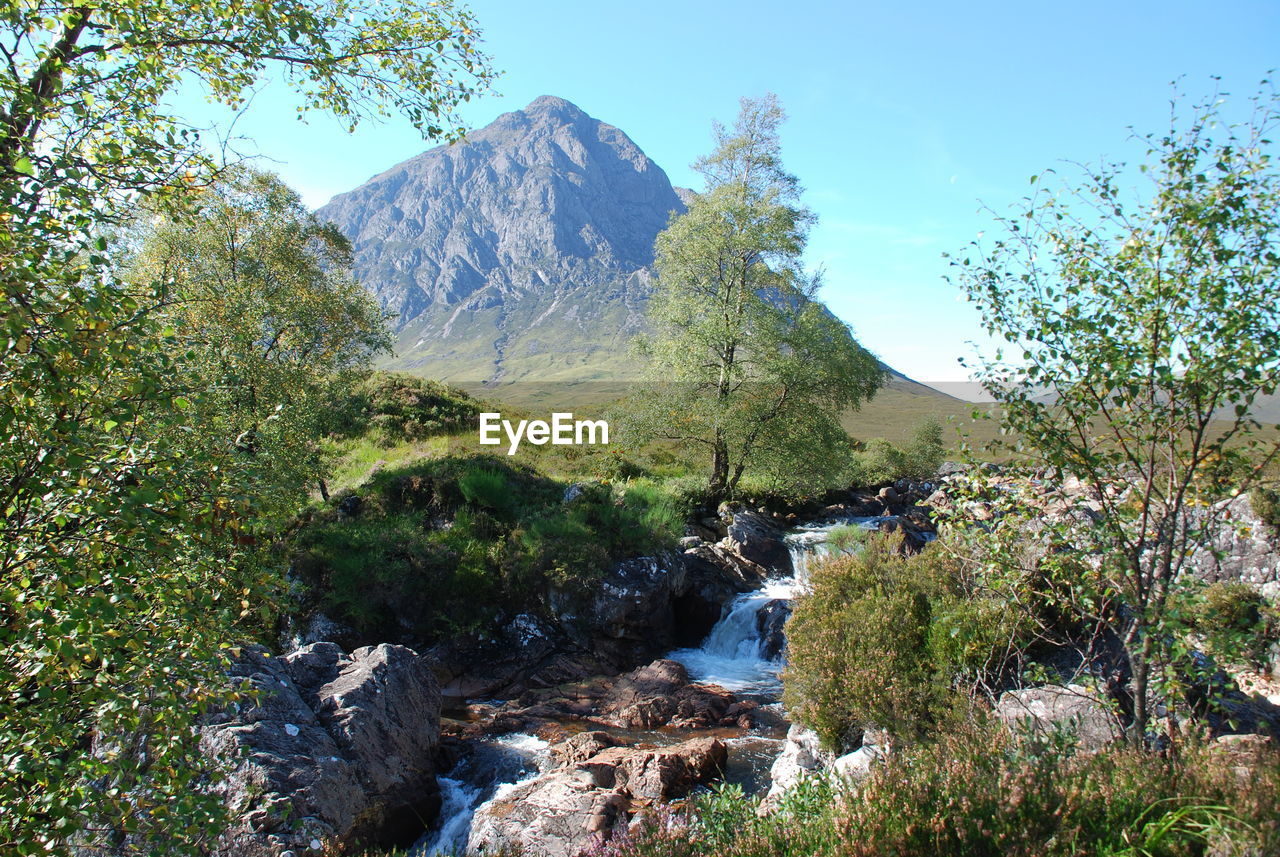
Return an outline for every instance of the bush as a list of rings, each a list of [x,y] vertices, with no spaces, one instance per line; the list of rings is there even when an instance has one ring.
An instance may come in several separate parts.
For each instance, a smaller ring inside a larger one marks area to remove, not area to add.
[[[946,451],[941,425],[937,420],[928,417],[914,429],[911,439],[901,447],[883,438],[872,439],[854,452],[851,458],[849,481],[856,485],[869,486],[891,483],[901,478],[926,479],[934,475],[942,463]]]
[[[933,477],[937,472],[943,461],[946,451],[941,424],[936,419],[927,418],[917,426],[910,440],[904,450],[904,465],[902,475],[908,478],[921,480]]]
[[[606,857],[1027,857],[1177,857],[1210,854],[1275,854],[1280,846],[1280,822],[1272,805],[1280,783],[1280,759],[1273,750],[1258,757],[1243,777],[1233,762],[1204,747],[1186,746],[1180,756],[1165,757],[1117,746],[1089,755],[1075,755],[1069,743],[1054,737],[1020,742],[998,726],[976,721],[942,737],[938,742],[891,754],[855,792],[839,791],[821,779],[808,779],[786,794],[775,812],[758,818],[754,802],[725,787],[694,801],[688,812],[657,814],[632,834],[610,842],[599,852]]]
[[[1194,603],[1191,613],[1191,627],[1204,637],[1208,648],[1217,655],[1228,659],[1242,657],[1255,663],[1263,662],[1270,644],[1280,636],[1280,622],[1274,610],[1260,594],[1243,583],[1217,582],[1205,588],[1199,600]]]
[[[431,380],[400,373],[376,372],[334,404],[329,431],[343,437],[354,437],[373,432],[386,444],[409,440],[420,440],[434,435],[455,433],[475,426],[481,406],[463,390]]]
[[[1250,493],[1250,500],[1253,510],[1269,527],[1273,535],[1280,535],[1280,491],[1273,487],[1259,486]]]
[[[785,697],[794,718],[815,730],[827,745],[840,751],[854,747],[864,727],[877,726],[909,741],[927,738],[964,702],[965,694],[952,694],[953,688],[970,689],[994,683],[1006,668],[1014,647],[1031,632],[1027,620],[1001,600],[976,595],[942,546],[936,543],[917,556],[901,556],[901,536],[870,534],[861,552],[829,557],[810,567],[810,591],[796,600],[788,627],[789,664],[784,675]]]
[[[1245,788],[1224,788],[1204,775],[1215,765],[1191,751],[1179,762],[1138,750],[1115,748],[1087,756],[1074,756],[1069,742],[1053,738],[1019,743],[999,727],[970,726],[881,766],[871,777],[837,823],[854,840],[844,853],[852,857],[887,857],[923,854],[1046,857],[1053,855],[1199,855],[1233,837],[1242,841],[1260,834],[1243,816],[1250,816]],[[1232,812],[1231,803],[1237,803],[1245,812]]]
[[[407,467],[379,471],[358,493],[336,496],[333,508],[312,514],[291,537],[294,570],[307,586],[302,609],[317,608],[356,630],[359,641],[412,640],[427,643],[451,634],[493,629],[501,616],[540,609],[552,587],[575,600],[586,597],[612,561],[652,552],[673,543],[683,530],[683,507],[657,484],[641,480],[626,486],[590,485],[573,503],[563,503],[566,486],[503,457],[465,456],[422,461]]]
[[[833,550],[840,553],[853,553],[864,545],[869,536],[869,531],[857,525],[839,525],[829,530],[826,544]]]
[[[904,451],[884,438],[875,438],[868,442],[861,451],[854,452],[851,469],[851,482],[857,485],[868,486],[890,483],[903,476],[907,466],[907,460]]]

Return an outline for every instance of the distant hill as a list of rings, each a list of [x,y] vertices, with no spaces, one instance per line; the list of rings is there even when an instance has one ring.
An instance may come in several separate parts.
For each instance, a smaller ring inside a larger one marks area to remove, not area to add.
[[[695,192],[672,186],[665,172],[619,129],[595,119],[561,97],[542,96],[522,110],[506,113],[459,144],[434,148],[389,169],[350,192],[336,196],[316,213],[337,225],[354,243],[356,275],[396,317],[397,345],[388,367],[527,400],[559,395],[542,388],[561,382],[578,385],[578,398],[597,399],[620,393],[636,373],[628,346],[645,325],[645,307],[651,289],[654,240],[674,213],[682,213]],[[891,388],[908,396],[943,397],[939,393],[888,368]]]

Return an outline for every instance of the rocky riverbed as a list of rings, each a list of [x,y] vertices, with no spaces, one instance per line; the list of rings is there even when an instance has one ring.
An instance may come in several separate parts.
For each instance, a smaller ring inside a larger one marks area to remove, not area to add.
[[[818,747],[815,736],[789,723],[780,702],[786,619],[812,558],[828,550],[827,537],[837,525],[902,532],[904,550],[917,550],[934,537],[928,505],[948,501],[935,485],[907,483],[788,517],[736,506],[694,523],[676,552],[624,561],[608,571],[591,604],[563,605],[559,612],[521,614],[488,640],[457,640],[417,654],[403,645],[364,646],[347,655],[334,641],[307,641],[281,658],[246,649],[233,670],[260,691],[257,703],[210,720],[203,741],[208,753],[226,761],[232,774],[223,791],[238,820],[218,845],[219,857],[300,857],[355,845],[410,846],[415,857],[453,853],[492,854],[514,845],[530,856],[567,857],[638,822],[646,813],[723,779],[766,797],[765,810],[807,771],[830,769],[856,780],[890,749],[888,737],[869,729],[853,752],[835,759]],[[1112,708],[1066,684],[1009,691],[997,701],[996,714],[1014,727],[1069,721],[1095,746],[1113,738],[1118,728]],[[1232,575],[1264,587],[1273,585],[1274,538],[1241,536],[1238,519],[1222,553],[1203,564],[1205,575]],[[1259,724],[1280,712],[1269,701],[1231,690]],[[1232,507],[1236,519],[1247,518],[1247,509]]]

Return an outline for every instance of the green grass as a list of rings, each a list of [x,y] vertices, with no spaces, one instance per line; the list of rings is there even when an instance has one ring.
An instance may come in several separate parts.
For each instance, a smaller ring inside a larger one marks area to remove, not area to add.
[[[682,534],[688,508],[681,498],[653,480],[587,484],[574,502],[564,502],[567,483],[510,458],[462,453],[425,458],[373,471],[358,485],[313,508],[290,537],[290,560],[306,591],[295,609],[301,614],[316,609],[355,629],[362,640],[401,639],[405,633],[427,642],[457,633],[485,633],[516,612],[547,612],[552,590],[572,600],[584,600],[612,561],[647,554],[669,546]],[[441,438],[447,452],[452,439]]]

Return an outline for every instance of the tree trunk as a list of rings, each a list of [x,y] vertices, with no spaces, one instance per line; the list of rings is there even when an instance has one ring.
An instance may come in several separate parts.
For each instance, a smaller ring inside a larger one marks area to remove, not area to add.
[[[1146,732],[1150,719],[1150,712],[1148,708],[1148,691],[1150,680],[1151,640],[1141,622],[1135,619],[1135,624],[1126,641],[1132,675],[1131,683],[1132,693],[1133,716],[1127,731],[1127,737],[1131,745],[1140,748],[1144,745]]]
[[[718,504],[722,500],[727,499],[729,470],[728,451],[723,441],[718,440],[713,447],[712,474],[709,489],[712,501]]]

